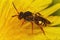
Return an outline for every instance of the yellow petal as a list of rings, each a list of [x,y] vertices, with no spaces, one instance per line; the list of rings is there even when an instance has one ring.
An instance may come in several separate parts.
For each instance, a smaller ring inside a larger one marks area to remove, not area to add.
[[[0,6],[0,13],[1,15],[0,15],[0,40],[46,40],[48,38],[42,34],[42,32],[40,31],[40,29],[35,29],[38,30],[39,33],[38,33],[36,35],[34,34],[34,35],[28,34],[31,33],[31,29],[23,29],[21,30],[20,24],[21,25],[22,20],[18,20],[18,18],[17,17],[12,18],[13,15],[17,14],[17,13],[14,8],[12,4],[12,0],[2,0],[1,4],[0,4],[1,6]],[[52,39],[52,40],[56,38],[56,35],[57,37],[60,37],[59,35],[57,36],[57,35],[59,32],[58,33],[55,33],[55,35],[53,35],[53,31],[56,31],[57,32],[58,30],[57,29],[59,28],[57,28],[56,30],[55,29],[52,31],[50,30],[51,28],[46,28],[46,30],[45,30],[49,38],[48,39]],[[23,9],[23,4],[25,4],[26,1],[25,0],[21,0],[21,4],[19,4],[17,3],[17,0],[16,0],[16,2],[14,1],[15,4],[16,4],[16,6],[19,12],[20,9],[18,9],[19,8],[19,5],[22,7],[21,11],[25,11],[25,10],[22,10]],[[30,2],[27,0],[28,4],[26,3],[26,6],[24,5],[25,8],[33,1],[31,0]],[[27,26],[29,24],[29,27],[31,26],[30,22],[29,23],[27,23],[21,27]],[[39,4],[36,4],[36,5],[34,4],[35,6]],[[36,33],[37,31],[34,31]],[[52,34],[53,36],[51,36]],[[45,4],[46,2],[44,4]],[[48,4],[48,5],[50,5]],[[50,34],[50,33],[52,33]],[[19,0],[20,1],[20,0]],[[43,0],[44,1],[44,0]],[[45,0],[46,1],[46,0]],[[48,3],[48,2],[47,3]],[[49,2],[50,3],[50,2]],[[17,4],[18,4],[18,5]],[[37,7],[36,8],[37,8]],[[34,10],[35,11],[35,10]],[[35,25],[34,26],[35,26]],[[56,31],[57,30],[57,31]]]
[[[36,0],[32,2],[27,10],[28,10],[34,13],[41,11],[47,7],[52,3],[52,0]]]
[[[60,16],[51,16],[47,18],[51,21],[52,25],[55,25],[60,24]]]
[[[60,3],[58,3],[54,5],[53,6],[46,9],[40,12],[44,17],[46,17],[55,12],[59,9],[60,9]]]

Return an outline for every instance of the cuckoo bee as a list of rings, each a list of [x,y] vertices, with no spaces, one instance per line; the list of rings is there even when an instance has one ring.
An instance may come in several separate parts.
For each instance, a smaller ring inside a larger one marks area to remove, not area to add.
[[[21,25],[23,25],[25,21],[27,21],[31,22],[32,26],[32,34],[33,32],[33,22],[38,25],[43,33],[44,35],[45,33],[43,27],[43,26],[47,26],[47,24],[51,24],[52,23],[48,20],[42,17],[41,18],[41,14],[37,12],[36,14],[33,13],[29,11],[23,12],[18,12],[17,8],[15,7],[14,3],[12,3],[14,8],[15,8],[16,12],[17,10],[18,15],[13,15],[12,17],[18,16],[18,18],[19,20],[24,19],[24,20]]]

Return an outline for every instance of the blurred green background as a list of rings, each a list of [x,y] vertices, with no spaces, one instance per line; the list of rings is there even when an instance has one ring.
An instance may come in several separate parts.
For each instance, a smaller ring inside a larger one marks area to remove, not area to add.
[[[58,10],[49,16],[60,16],[60,9]],[[60,0],[53,0],[52,4],[49,6],[49,7],[54,5],[58,3],[60,3]],[[51,26],[53,27],[60,27],[60,24],[56,25]]]
[[[60,16],[60,9],[58,10],[52,14],[50,15],[56,16]],[[51,6],[57,3],[60,3],[60,0],[53,0],[52,4],[49,6]]]

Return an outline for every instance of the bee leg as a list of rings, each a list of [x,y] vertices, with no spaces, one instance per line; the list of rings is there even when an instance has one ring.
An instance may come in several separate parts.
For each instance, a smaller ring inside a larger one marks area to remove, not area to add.
[[[33,22],[31,22],[32,26],[32,35],[33,33]]]
[[[45,33],[42,26],[40,25],[39,25],[41,30],[45,36]]]
[[[24,24],[25,20],[23,20],[21,26]]]

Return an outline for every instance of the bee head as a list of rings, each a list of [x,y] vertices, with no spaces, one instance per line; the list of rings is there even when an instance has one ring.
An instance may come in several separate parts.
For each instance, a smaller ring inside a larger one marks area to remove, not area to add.
[[[18,18],[21,19],[22,19],[24,15],[23,12],[20,12]]]

